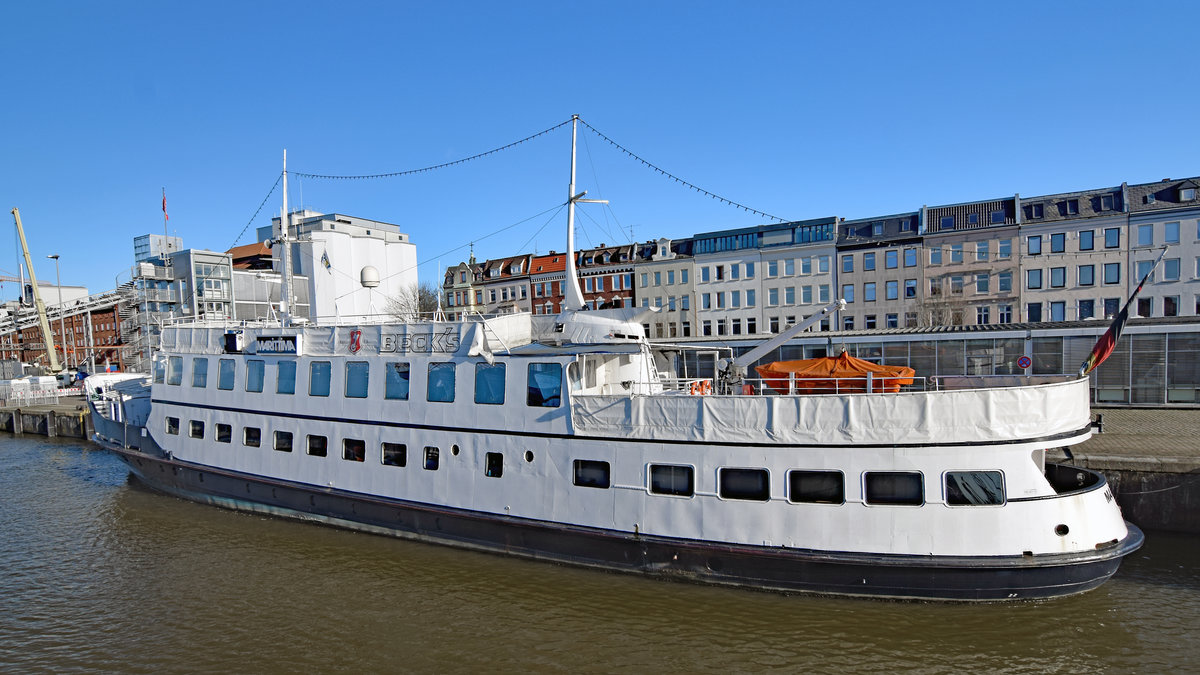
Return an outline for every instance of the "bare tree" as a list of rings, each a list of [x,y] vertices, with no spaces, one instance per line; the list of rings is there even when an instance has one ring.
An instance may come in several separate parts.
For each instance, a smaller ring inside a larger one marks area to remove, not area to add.
[[[413,320],[421,318],[431,318],[437,309],[439,292],[437,285],[427,282],[420,282],[404,288],[388,298],[386,313],[401,320]]]

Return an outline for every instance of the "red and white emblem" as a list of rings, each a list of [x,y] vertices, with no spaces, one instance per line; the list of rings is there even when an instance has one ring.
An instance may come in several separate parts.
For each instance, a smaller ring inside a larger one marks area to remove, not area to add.
[[[357,353],[361,348],[361,329],[355,329],[350,332],[349,341],[349,349],[350,353]]]

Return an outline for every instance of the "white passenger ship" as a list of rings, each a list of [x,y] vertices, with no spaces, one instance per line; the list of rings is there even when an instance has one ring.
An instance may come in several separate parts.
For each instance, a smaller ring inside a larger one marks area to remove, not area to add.
[[[344,322],[335,326],[178,324],[163,329],[160,363],[148,397],[119,393],[95,408],[98,441],[112,448],[145,484],[190,500],[467,548],[608,569],[765,589],[903,598],[994,600],[1059,596],[1093,589],[1115,573],[1122,557],[1141,546],[1142,532],[1124,521],[1103,476],[1085,469],[1045,463],[1047,450],[1081,443],[1091,435],[1087,378],[978,389],[885,392],[868,382],[865,393],[782,395],[742,379],[749,359],[726,360],[716,379],[687,378],[675,369],[681,347],[650,344],[643,335],[638,309],[568,310],[555,318],[516,314],[451,322]],[[583,307],[571,260],[568,265],[568,306]],[[146,418],[144,428],[121,423]]]

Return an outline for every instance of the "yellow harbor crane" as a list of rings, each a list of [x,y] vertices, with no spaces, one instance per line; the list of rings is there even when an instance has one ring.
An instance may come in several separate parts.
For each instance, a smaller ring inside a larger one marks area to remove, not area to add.
[[[18,209],[14,207],[11,211],[14,217],[26,266],[29,272],[35,307],[38,315],[40,327],[46,348],[49,369],[54,373],[58,373],[62,370],[55,353],[55,348],[44,304],[41,298]]]

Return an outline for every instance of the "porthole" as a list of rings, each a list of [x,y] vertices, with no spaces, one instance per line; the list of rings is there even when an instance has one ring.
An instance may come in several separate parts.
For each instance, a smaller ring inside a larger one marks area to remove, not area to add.
[[[529,463],[533,462],[534,456],[534,455],[532,451],[526,451],[524,455],[525,461]]]
[[[1069,527],[1065,524],[1058,524],[1054,530],[1057,535],[1061,537],[1066,536],[1069,532]]]
[[[452,454],[453,455],[457,457],[460,451],[460,447],[456,444],[451,446]]]

